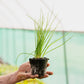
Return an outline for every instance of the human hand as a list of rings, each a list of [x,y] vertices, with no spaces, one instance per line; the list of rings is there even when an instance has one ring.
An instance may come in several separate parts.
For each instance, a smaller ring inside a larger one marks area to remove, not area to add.
[[[39,78],[39,77],[36,73],[36,75],[32,75],[31,70],[31,66],[29,62],[25,62],[27,63],[22,64],[19,68],[17,72],[15,81],[17,82],[30,78],[38,78],[40,79],[48,77],[48,76],[53,74],[53,72],[47,71],[44,76]],[[48,62],[47,67],[50,65]]]
[[[7,75],[1,76],[0,77],[0,84],[16,84],[16,83],[29,78],[38,78],[40,79],[48,77],[48,76],[53,74],[53,72],[47,71],[43,77],[39,78],[39,77],[36,73],[36,75],[32,75],[31,71],[31,67],[29,62],[27,62],[23,64],[19,67],[18,71],[15,72]],[[47,65],[48,68],[49,64],[49,62]]]

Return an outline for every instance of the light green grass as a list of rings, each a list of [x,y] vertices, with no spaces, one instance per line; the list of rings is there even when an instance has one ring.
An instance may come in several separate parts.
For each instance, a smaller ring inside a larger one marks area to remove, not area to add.
[[[36,58],[40,58],[44,57],[49,53],[58,48],[65,44],[65,43],[71,39],[71,37],[69,37],[69,38],[65,40],[66,41],[60,44],[56,44],[57,42],[61,42],[59,41],[64,37],[68,35],[68,33],[63,36],[59,37],[60,38],[55,38],[54,42],[53,40],[52,42],[52,37],[55,35],[53,34],[57,32],[55,32],[60,22],[59,20],[55,26],[54,28],[53,25],[55,21],[57,18],[57,16],[53,16],[53,14],[51,13],[46,16],[48,17],[44,16],[43,12],[41,12],[40,16],[37,21],[36,19],[35,19],[28,15],[28,19],[29,18],[34,22],[35,32],[35,50],[31,52],[25,52],[21,53],[18,55],[16,60],[18,60],[19,56],[23,55],[24,56],[23,54],[27,54],[26,55],[24,58],[23,56],[24,60],[28,58],[30,57],[28,56],[32,56]],[[51,47],[54,46],[53,48]],[[52,28],[53,26],[53,30]]]

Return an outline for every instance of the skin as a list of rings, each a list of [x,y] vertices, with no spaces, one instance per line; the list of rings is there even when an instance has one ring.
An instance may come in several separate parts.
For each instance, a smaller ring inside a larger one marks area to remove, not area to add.
[[[27,63],[22,64],[17,71],[8,75],[0,76],[0,84],[16,84],[16,83],[26,79],[33,78],[38,78],[38,77],[37,73],[36,75],[32,75],[31,72],[31,67],[29,62],[25,62]],[[53,74],[53,72],[47,71],[43,77],[39,78],[40,79],[48,77],[48,76]],[[47,67],[50,65],[48,62]]]

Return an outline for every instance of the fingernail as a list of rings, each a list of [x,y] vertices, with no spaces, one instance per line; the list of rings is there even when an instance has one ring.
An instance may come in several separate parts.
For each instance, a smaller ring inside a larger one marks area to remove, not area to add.
[[[35,76],[38,77],[37,73]]]

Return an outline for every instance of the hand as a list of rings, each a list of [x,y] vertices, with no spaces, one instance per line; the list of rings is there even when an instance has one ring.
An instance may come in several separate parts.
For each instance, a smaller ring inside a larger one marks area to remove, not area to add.
[[[31,67],[29,62],[25,62],[27,63],[22,64],[19,68],[17,72],[16,82],[17,80],[17,82],[30,78],[37,78],[39,76],[37,75],[32,75],[31,72]]]
[[[44,78],[48,77],[48,76],[53,74],[53,72],[47,71],[45,75],[43,77],[39,78],[38,75],[36,74],[37,75],[32,75],[31,71],[31,67],[29,62],[25,62],[27,63],[22,64],[19,68],[17,72],[16,78],[15,81],[17,82],[30,78],[38,78],[40,79]],[[50,65],[48,62],[47,67]]]

